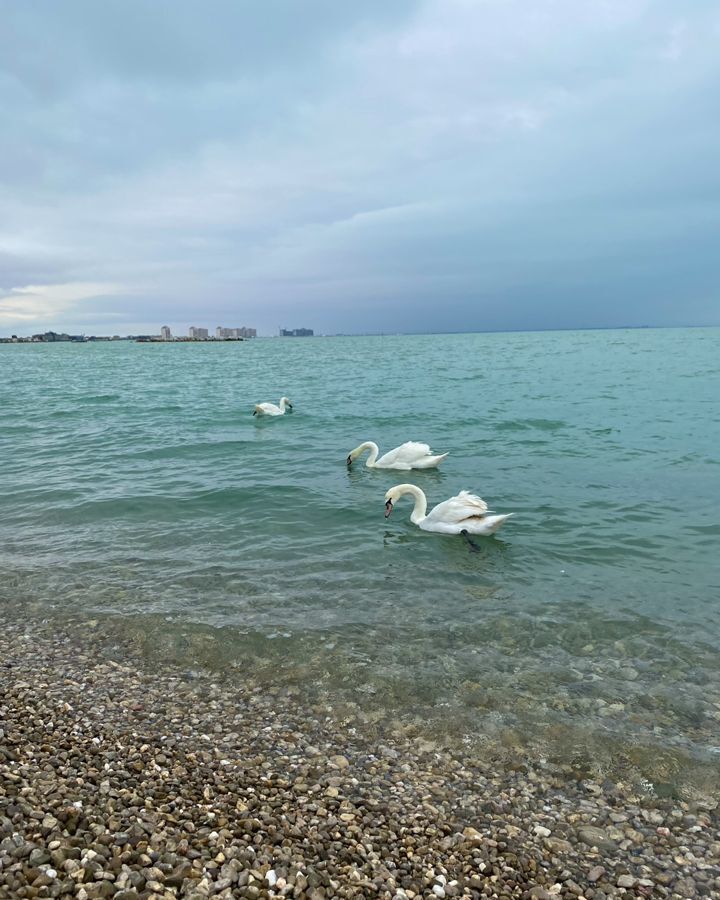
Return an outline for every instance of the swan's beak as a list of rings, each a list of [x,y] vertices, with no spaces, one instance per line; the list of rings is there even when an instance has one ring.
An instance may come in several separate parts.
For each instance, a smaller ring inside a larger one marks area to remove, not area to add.
[[[390,515],[392,511],[393,507],[392,501],[391,500],[387,500],[385,504],[385,510],[384,517],[387,519]]]
[[[348,467],[351,467],[353,461],[351,455],[348,455],[346,462]]]
[[[288,408],[292,410],[293,409],[293,405],[290,403],[288,403]]]
[[[254,410],[252,414],[254,416],[258,415],[257,414],[257,410]]]

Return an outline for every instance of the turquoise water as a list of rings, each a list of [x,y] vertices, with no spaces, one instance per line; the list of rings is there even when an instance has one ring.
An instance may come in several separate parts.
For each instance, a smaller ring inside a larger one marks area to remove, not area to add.
[[[690,792],[715,788],[720,755],[720,329],[698,329],[266,340],[233,344],[6,345],[0,347],[0,604],[8,617],[29,611],[133,635],[152,659],[204,665],[302,691],[337,708],[363,709],[370,720],[426,730],[475,750],[566,757],[601,773],[627,773],[649,785]],[[408,479],[423,487],[431,505],[466,487],[484,497],[495,511],[516,514],[495,538],[478,539],[482,552],[471,554],[460,538],[427,534],[410,525],[408,499],[385,522],[382,499],[388,486]],[[421,440],[450,455],[438,472],[397,473],[345,467],[347,451],[370,438],[384,451],[406,440]],[[291,398],[295,412],[273,420],[251,417],[254,402]]]

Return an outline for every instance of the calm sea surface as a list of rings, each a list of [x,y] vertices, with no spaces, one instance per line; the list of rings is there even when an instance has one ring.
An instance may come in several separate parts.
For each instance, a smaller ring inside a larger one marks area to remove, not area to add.
[[[467,745],[469,752],[536,754],[568,760],[597,774],[634,778],[652,791],[691,795],[717,790],[720,761],[720,329],[262,340],[221,345],[0,345],[0,613],[15,617],[29,613],[136,640],[151,660],[217,668],[220,677],[254,678],[267,690],[290,690],[339,709],[362,709],[373,725],[411,729]],[[515,517],[475,555],[457,538],[424,533],[410,524],[408,499],[385,522],[382,497],[389,486],[409,479],[424,488],[431,505],[466,487]],[[345,467],[348,450],[370,438],[384,451],[406,440],[421,440],[450,455],[439,472],[397,473]],[[284,395],[294,401],[295,413],[273,420],[252,418],[252,404]]]

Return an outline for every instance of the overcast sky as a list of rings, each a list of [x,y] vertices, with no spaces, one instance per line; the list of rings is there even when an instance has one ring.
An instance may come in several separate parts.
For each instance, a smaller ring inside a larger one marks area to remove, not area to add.
[[[704,0],[689,3],[640,0],[201,0],[0,0],[0,334],[56,329],[90,333],[157,332],[163,323],[184,334],[188,325],[250,325],[269,335],[280,325],[314,327],[318,332],[463,330],[720,323],[720,5]]]

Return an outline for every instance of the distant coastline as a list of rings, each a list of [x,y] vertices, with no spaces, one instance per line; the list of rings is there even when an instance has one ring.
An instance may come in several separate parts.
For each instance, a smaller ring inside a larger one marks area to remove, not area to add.
[[[479,334],[519,334],[643,330],[671,330],[720,328],[720,324],[686,324],[682,325],[644,325],[576,326],[545,328],[489,329],[433,331],[384,331],[315,333],[309,329],[296,329],[297,332],[309,331],[309,334],[294,334],[285,330],[278,335],[254,335],[242,337],[227,337],[209,336],[205,337],[152,335],[148,334],[126,335],[73,335],[65,333],[48,332],[26,336],[14,335],[0,337],[0,344],[11,344],[80,343],[102,343],[126,341],[145,343],[222,343],[283,337],[319,337],[326,338],[339,337],[348,338],[363,337],[414,336]]]
[[[200,343],[212,344],[217,343],[235,343],[244,342],[250,338],[238,337],[211,337],[201,338],[181,336],[166,338],[155,335],[101,336],[89,336],[61,335],[51,338],[36,335],[29,337],[22,337],[14,336],[7,338],[0,338],[0,343],[9,344],[43,344],[66,343],[80,344],[85,343],[97,343],[124,342],[173,344]]]
[[[247,333],[242,335],[235,333],[210,336],[206,332],[202,335],[172,336],[168,328],[166,333],[155,335],[144,334],[132,335],[97,336],[93,335],[76,335],[51,331],[27,336],[14,335],[4,338],[0,338],[0,343],[28,343],[37,344],[60,343],[85,343],[131,341],[141,343],[213,343],[242,342],[256,337],[256,329],[242,329]],[[218,328],[219,332],[237,332],[241,329],[223,329]]]

